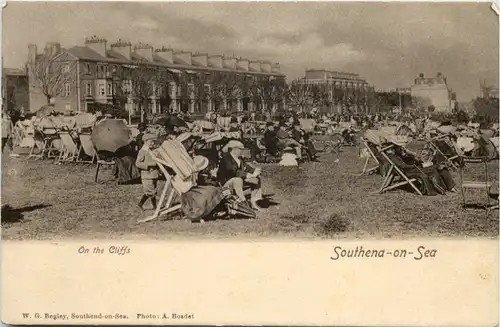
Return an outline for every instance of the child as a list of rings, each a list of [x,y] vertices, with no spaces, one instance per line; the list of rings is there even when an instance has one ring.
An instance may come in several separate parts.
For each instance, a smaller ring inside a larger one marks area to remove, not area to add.
[[[144,211],[143,205],[150,197],[153,206],[153,210],[156,209],[156,193],[157,183],[159,176],[158,169],[156,163],[151,156],[149,152],[151,146],[156,138],[154,134],[147,133],[143,135],[142,140],[144,144],[140,150],[139,150],[136,162],[136,166],[140,169],[141,175],[141,181],[143,188],[144,193],[138,205]]]

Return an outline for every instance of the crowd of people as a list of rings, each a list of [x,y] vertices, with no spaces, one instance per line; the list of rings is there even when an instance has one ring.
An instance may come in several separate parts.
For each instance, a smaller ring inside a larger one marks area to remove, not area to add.
[[[242,205],[257,211],[265,210],[259,203],[262,199],[261,169],[251,163],[273,163],[283,166],[298,166],[304,161],[318,161],[319,153],[313,141],[315,135],[340,135],[344,145],[357,145],[356,138],[360,132],[372,129],[387,130],[396,135],[432,138],[436,133],[447,134],[458,146],[453,149],[463,153],[465,148],[459,145],[458,139],[465,135],[460,134],[465,130],[469,133],[473,131],[473,140],[484,133],[473,121],[461,126],[444,122],[436,123],[429,115],[397,114],[386,113],[345,115],[335,114],[323,114],[313,111],[307,114],[290,112],[258,122],[254,114],[228,113],[207,113],[204,120],[193,120],[188,114],[172,113],[155,117],[146,122],[139,123],[135,133],[131,133],[128,144],[108,155],[115,163],[113,173],[119,184],[126,184],[141,180],[143,188],[143,195],[137,204],[142,210],[149,199],[154,210],[157,206],[158,180],[163,177],[150,153],[167,140],[179,140],[196,164],[197,172],[188,186],[177,185],[179,189],[185,189],[181,194],[182,208],[186,216],[196,219],[211,214],[221,208],[221,203],[230,196]],[[455,183],[443,161],[427,164],[403,145],[394,142],[387,153],[392,162],[409,176],[418,180],[424,194],[433,195],[456,191]],[[2,149],[12,142],[15,126],[22,126],[25,130],[49,128],[73,130],[91,129],[103,120],[113,118],[101,113],[67,116],[50,113],[25,117],[13,123],[7,114],[2,113]],[[383,176],[388,168],[384,160],[380,160],[379,170]],[[250,190],[250,200],[246,199],[245,190]],[[499,132],[493,128],[493,134]]]

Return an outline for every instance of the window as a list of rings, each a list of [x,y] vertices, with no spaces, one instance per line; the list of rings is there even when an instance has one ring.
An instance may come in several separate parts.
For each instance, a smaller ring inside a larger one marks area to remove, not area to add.
[[[67,103],[66,105],[65,103],[65,110],[67,111],[71,111],[71,104]]]
[[[117,69],[117,67],[118,66],[114,65],[112,67],[112,72],[115,73],[116,73]]]
[[[91,74],[91,67],[90,63],[87,63],[86,65],[87,73],[90,74]]]
[[[65,83],[65,96],[70,96],[71,92],[71,87],[69,83]]]
[[[103,84],[99,84],[99,93],[101,96],[105,96],[106,94],[105,85]]]
[[[65,73],[69,73],[70,71],[70,65],[69,63],[65,63],[63,67],[63,72]]]
[[[89,96],[93,95],[92,94],[92,85],[90,82],[86,84],[86,94]]]
[[[113,93],[113,88],[111,83],[107,84],[107,92],[108,90],[107,94],[109,95],[112,95]]]

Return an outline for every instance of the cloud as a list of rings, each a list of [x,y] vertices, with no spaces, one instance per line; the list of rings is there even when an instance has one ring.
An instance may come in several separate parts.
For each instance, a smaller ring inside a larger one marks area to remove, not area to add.
[[[477,80],[484,78],[498,82],[498,19],[486,3],[385,3],[269,2],[146,2],[80,2],[76,3],[62,2],[13,2],[7,7],[3,17],[4,28],[3,51],[5,66],[19,67],[27,56],[27,43],[38,43],[40,47],[47,41],[59,41],[65,46],[81,45],[85,36],[97,34],[111,41],[121,38],[135,43],[140,41],[158,46],[164,45],[194,51],[233,54],[252,59],[262,59],[280,63],[283,71],[291,78],[301,76],[306,68],[325,68],[357,72],[379,87],[408,86],[420,71],[430,75],[440,71],[445,74],[460,98],[470,98],[478,93]]]

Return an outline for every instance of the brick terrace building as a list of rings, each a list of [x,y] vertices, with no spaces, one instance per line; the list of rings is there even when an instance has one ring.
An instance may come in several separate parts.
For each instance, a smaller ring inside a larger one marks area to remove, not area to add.
[[[183,110],[195,113],[201,113],[210,110],[252,110],[256,107],[248,93],[241,92],[237,98],[216,103],[210,99],[198,99],[195,95],[195,87],[210,90],[217,81],[233,76],[242,90],[245,83],[272,80],[285,82],[285,76],[280,74],[280,64],[256,60],[176,50],[164,47],[157,49],[150,45],[140,44],[133,47],[131,43],[120,40],[108,47],[107,40],[97,37],[85,40],[85,45],[64,49],[57,43],[48,43],[45,49],[46,54],[55,55],[55,60],[77,68],[65,72],[74,75],[74,79],[66,85],[64,93],[53,100],[57,109],[63,111],[87,111],[89,107],[96,103],[107,104],[116,103],[118,95],[116,91],[118,85],[127,84],[121,78],[123,70],[136,68],[145,63],[155,69],[176,76],[175,81],[170,81],[164,85],[155,86],[155,92],[148,101],[150,112],[155,113],[169,109],[175,111]],[[35,111],[47,102],[44,96],[32,89],[30,93],[31,107]],[[133,112],[137,106],[132,95],[128,95],[126,100],[120,104]],[[28,62],[36,61],[39,56],[35,45],[30,45]]]

